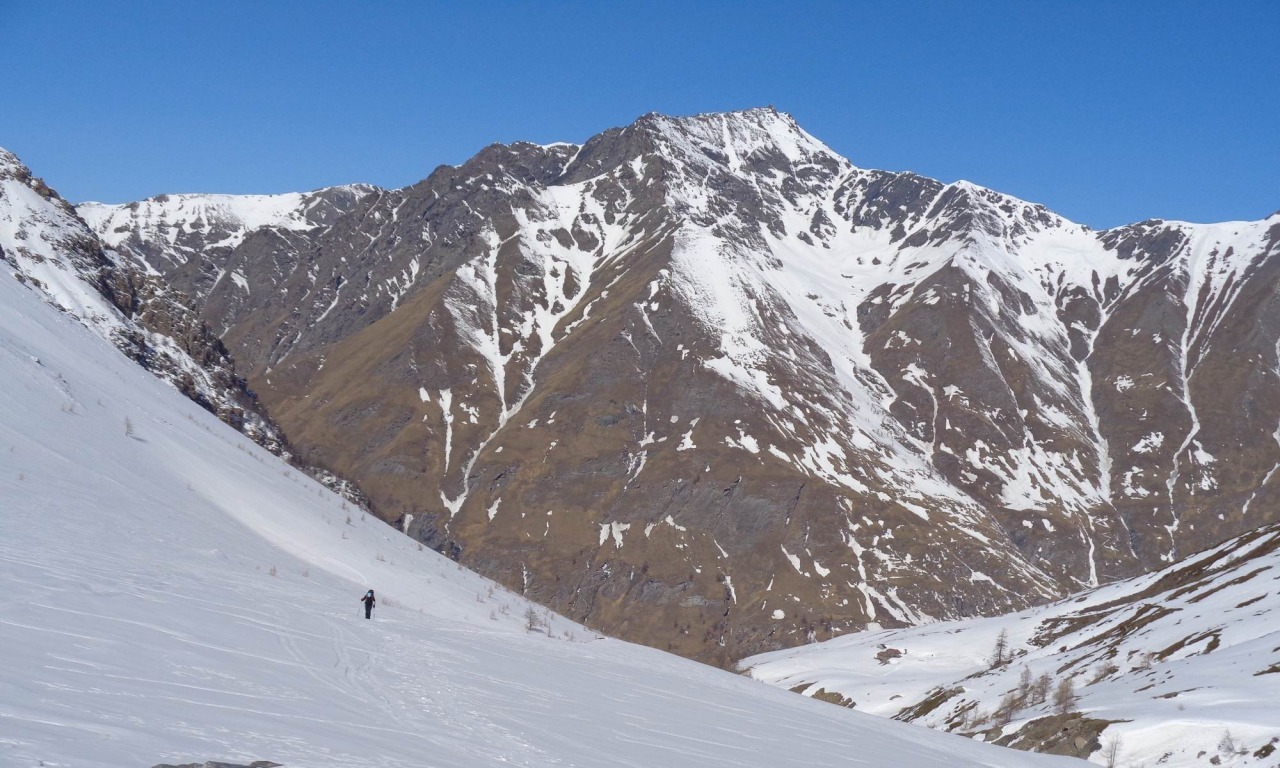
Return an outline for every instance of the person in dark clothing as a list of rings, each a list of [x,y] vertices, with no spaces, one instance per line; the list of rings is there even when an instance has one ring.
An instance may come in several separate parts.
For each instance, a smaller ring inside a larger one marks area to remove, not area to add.
[[[374,592],[371,588],[362,599],[365,607],[365,611],[366,619],[370,619],[373,608],[375,604],[375,597]]]

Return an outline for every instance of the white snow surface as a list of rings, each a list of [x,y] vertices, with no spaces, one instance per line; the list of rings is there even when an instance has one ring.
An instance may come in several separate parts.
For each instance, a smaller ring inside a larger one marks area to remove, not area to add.
[[[0,282],[0,584],[0,766],[144,766],[162,762],[269,759],[290,766],[809,766],[866,765],[924,766],[1069,765],[1063,760],[1013,752],[823,704],[657,651],[604,638],[536,608],[542,628],[526,629],[528,603],[370,518],[239,435],[117,353],[103,340],[2,269]],[[372,622],[364,620],[359,598],[371,586],[381,597]]]
[[[215,228],[226,229],[226,236],[212,247],[236,247],[252,232],[265,226],[302,232],[318,225],[307,218],[309,207],[318,204],[317,194],[323,190],[306,193],[288,193],[271,195],[189,194],[169,194],[129,204],[110,204],[87,202],[77,206],[77,212],[108,245],[116,248],[136,230],[146,238],[173,244],[181,233],[206,232]],[[349,190],[367,192],[375,189],[367,185],[349,185]]]
[[[0,178],[0,248],[11,262],[27,276],[39,280],[48,300],[105,334],[126,326],[119,312],[85,281],[70,256],[74,242],[92,241],[92,235],[74,215],[48,201],[31,188],[14,178]]]
[[[1280,666],[1280,528],[1273,525],[1187,559],[1163,571],[1106,586],[1051,605],[1001,617],[944,622],[898,630],[860,632],[821,643],[752,657],[741,662],[753,677],[788,689],[805,683],[808,696],[824,688],[855,700],[857,710],[891,718],[941,689],[958,687],[961,691],[915,722],[962,731],[983,731],[991,725],[961,725],[957,715],[969,704],[990,715],[1006,694],[1017,689],[1025,666],[1034,678],[1049,673],[1054,683],[1070,677],[1081,700],[1073,709],[1091,717],[1115,721],[1103,733],[1103,746],[1118,739],[1121,765],[1204,766],[1215,756],[1225,766],[1277,766],[1277,754],[1255,758],[1253,753],[1270,744],[1280,745],[1280,709],[1275,694]],[[1051,712],[1052,702],[1018,709],[1005,733]],[[1006,631],[1012,662],[994,669],[991,663],[996,638]],[[1228,733],[1238,749],[1229,755],[1221,746]],[[1104,750],[1090,758],[1105,765]]]

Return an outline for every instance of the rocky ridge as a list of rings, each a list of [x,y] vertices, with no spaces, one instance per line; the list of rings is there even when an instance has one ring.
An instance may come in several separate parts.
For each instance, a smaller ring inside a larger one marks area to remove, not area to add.
[[[119,350],[229,424],[279,454],[286,446],[281,434],[259,410],[255,399],[220,339],[200,319],[186,296],[173,290],[160,275],[103,246],[71,206],[11,154],[0,149],[0,256],[14,278],[45,294],[46,300],[80,319],[86,326],[109,339]]]

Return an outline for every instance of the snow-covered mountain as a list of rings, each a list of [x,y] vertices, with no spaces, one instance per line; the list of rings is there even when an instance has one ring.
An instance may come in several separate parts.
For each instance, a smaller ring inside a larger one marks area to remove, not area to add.
[[[67,276],[66,230],[40,229],[28,218],[21,239],[6,225],[0,291],[0,543],[0,762],[12,766],[142,766],[166,763],[272,760],[290,767],[361,766],[832,766],[837,765],[1066,766],[1063,760],[1023,754],[833,708],[659,651],[605,638],[532,605],[353,508],[127,360],[85,320],[95,311],[111,323],[108,307],[52,305],[46,291]],[[363,620],[359,598],[371,586],[381,597],[372,622]],[[67,290],[91,304],[97,300],[70,282]],[[5,186],[6,201],[26,194]]]
[[[87,212],[102,236],[149,263],[192,297],[304,459],[358,482],[384,518],[399,521],[412,535],[542,602],[606,631],[715,662],[856,629],[1014,610],[1150,569],[1280,518],[1273,479],[1280,464],[1276,283],[1280,219],[1210,225],[1155,221],[1098,233],[1043,208],[975,185],[858,168],[771,108],[682,118],[651,115],[578,145],[495,145],[404,190],[344,190],[324,223],[206,231],[208,204],[186,197]]]
[[[1276,706],[1275,687],[1280,664],[1280,526],[1270,524],[1156,573],[1110,585],[1051,605],[1003,617],[940,623],[907,629],[860,633],[805,647],[770,653],[742,662],[754,678],[863,711],[1024,748],[1051,749],[1111,765],[1228,766],[1280,766],[1280,709]]]

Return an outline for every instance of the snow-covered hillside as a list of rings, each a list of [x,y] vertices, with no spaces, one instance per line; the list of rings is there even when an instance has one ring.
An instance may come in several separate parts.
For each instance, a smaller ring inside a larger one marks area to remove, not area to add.
[[[1004,617],[943,623],[901,630],[859,633],[812,646],[762,655],[744,661],[753,677],[812,695],[823,690],[852,701],[858,710],[994,740],[1024,741],[1056,712],[1075,712],[1104,730],[1093,761],[1106,763],[1113,744],[1121,765],[1203,766],[1207,765],[1280,766],[1280,711],[1275,694],[1280,664],[1280,526],[1268,526],[1153,574],[1108,586],[1052,605]],[[1070,681],[1076,700],[1054,698],[1063,681]],[[1002,634],[1007,645],[1006,663],[993,666]]]
[[[186,305],[186,297],[166,286],[149,266],[105,247],[67,202],[32,173],[12,154],[0,148],[0,261],[15,278],[34,287],[41,299],[75,317],[135,361],[258,442],[283,452],[284,439],[259,411],[256,399],[234,371],[234,364],[221,343]]]
[[[646,648],[603,638],[530,605],[354,509],[146,373],[77,320],[47,303],[37,287],[17,281],[7,265],[0,274],[0,614],[0,764],[18,766],[146,766],[161,762],[270,759],[290,766],[469,766],[498,764],[580,766],[1066,765],[1054,761],[848,712]],[[373,622],[362,619],[358,598],[370,586],[382,596]]]

